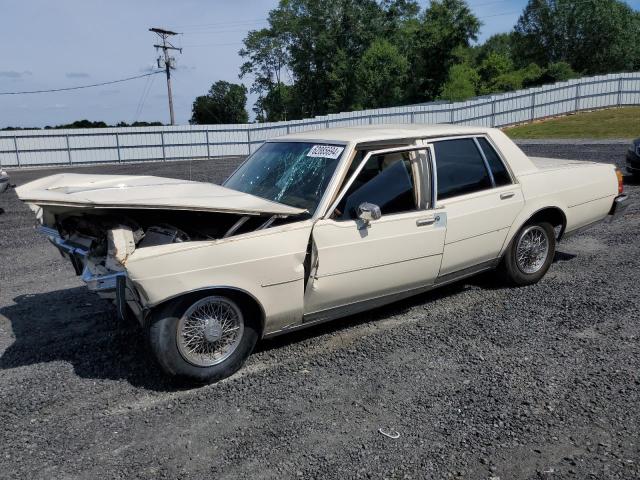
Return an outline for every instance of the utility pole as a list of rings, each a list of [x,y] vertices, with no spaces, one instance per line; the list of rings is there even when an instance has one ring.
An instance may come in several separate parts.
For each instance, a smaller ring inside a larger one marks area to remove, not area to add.
[[[164,67],[166,73],[168,97],[170,117],[170,124],[175,125],[171,85],[171,69],[175,69],[175,58],[169,56],[169,50],[176,50],[182,53],[182,49],[173,46],[168,40],[169,37],[178,34],[175,32],[159,28],[150,28],[149,31],[156,33],[160,38],[162,42],[161,44],[154,44],[155,49],[163,49],[163,57],[158,57],[157,61],[159,69]]]

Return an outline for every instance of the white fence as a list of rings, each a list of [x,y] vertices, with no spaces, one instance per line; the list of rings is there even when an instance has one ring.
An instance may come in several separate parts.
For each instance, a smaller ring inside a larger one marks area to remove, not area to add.
[[[398,124],[417,123],[450,123],[501,127],[562,114],[599,108],[640,104],[640,72],[604,75],[567,81],[535,88],[476,98],[468,101],[453,103],[436,102],[424,104],[333,114],[302,120],[256,124],[112,128],[90,129],[42,130],[8,131],[0,132],[0,167],[85,164],[169,160],[198,159],[234,155],[248,155],[267,139],[289,133],[333,127],[394,123]]]

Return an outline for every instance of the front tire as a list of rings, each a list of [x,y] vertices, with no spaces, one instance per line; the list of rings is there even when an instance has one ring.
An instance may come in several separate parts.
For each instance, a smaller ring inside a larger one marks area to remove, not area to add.
[[[523,226],[514,237],[506,251],[501,264],[501,268],[503,275],[509,283],[520,286],[530,285],[538,282],[547,272],[554,258],[556,242],[553,226],[546,222],[532,222]]]
[[[259,332],[259,321],[250,315],[250,309],[244,308],[234,299],[228,296],[208,293],[198,296],[187,296],[167,303],[154,313],[148,333],[151,347],[155,357],[164,372],[172,376],[199,383],[211,383],[227,377],[239,370],[257,343]]]

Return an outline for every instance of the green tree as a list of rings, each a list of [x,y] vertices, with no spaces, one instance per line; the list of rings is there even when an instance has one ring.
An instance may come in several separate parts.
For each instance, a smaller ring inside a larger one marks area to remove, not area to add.
[[[247,88],[243,85],[235,84],[224,81],[218,81],[212,85],[209,91],[206,95],[197,97],[193,103],[192,110],[191,124],[222,124],[245,123],[248,121],[248,115],[245,108],[247,97]]]
[[[279,119],[276,111],[284,111],[284,106],[277,107],[278,87],[284,83],[290,85],[286,102],[287,118],[299,118],[349,110],[357,107],[359,100],[359,81],[356,67],[372,43],[377,40],[385,40],[403,49],[413,40],[404,36],[406,23],[415,22],[420,9],[415,0],[280,0],[278,6],[269,13],[269,28],[250,33],[244,40],[244,48],[239,52],[246,61],[240,72],[242,76],[250,73],[255,79],[251,89],[260,95],[258,118]],[[276,76],[281,69],[285,73],[286,79]]]
[[[405,96],[404,87],[409,66],[408,60],[399,52],[398,48],[385,40],[375,40],[363,55],[357,68],[358,84],[358,99],[362,108],[377,108],[395,106],[403,103]]]
[[[478,86],[480,81],[480,76],[476,70],[471,66],[467,64],[455,64],[450,67],[448,73],[447,78],[442,87],[440,98],[453,102],[464,101],[477,95]]]
[[[412,67],[412,81],[410,87],[410,98],[413,102],[431,100],[438,95],[447,79],[450,68],[455,62],[453,52],[460,47],[468,48],[471,42],[476,40],[481,24],[464,0],[433,0],[421,16],[419,27],[414,39],[412,51],[409,57]],[[408,27],[413,28],[413,24]]]
[[[549,64],[546,68],[545,71],[541,79],[541,83],[552,83],[556,82],[565,81],[574,78],[576,78],[580,75],[574,71],[568,63],[564,62],[557,62]]]
[[[482,81],[486,84],[491,83],[495,78],[505,74],[513,70],[514,66],[510,58],[507,54],[494,52],[490,52],[482,61],[479,67],[479,71]]]
[[[531,62],[541,65],[553,64],[557,62],[567,62],[574,70],[590,74],[606,73],[614,71],[629,70],[640,67],[640,19],[640,14],[634,11],[624,2],[617,0],[529,0],[515,27],[514,39],[517,57],[521,59],[521,65]]]
[[[260,95],[253,109],[258,121],[278,121],[287,119],[287,113],[288,107],[287,102],[283,95],[284,90],[283,73],[286,73],[288,60],[287,42],[283,32],[277,32],[270,27],[265,29],[250,31],[244,41],[244,46],[239,53],[245,60],[240,69],[240,79],[248,75],[253,76],[253,82],[251,86],[251,92]]]
[[[495,34],[490,37],[482,44],[475,47],[474,48],[475,57],[479,63],[486,59],[491,53],[497,54],[510,59],[513,63],[513,50],[514,36],[512,32],[504,33]]]
[[[269,90],[258,98],[253,109],[256,114],[256,122],[262,122],[281,121],[290,119],[291,112],[294,112],[298,110],[294,102],[294,90],[292,86],[281,83],[272,85]]]

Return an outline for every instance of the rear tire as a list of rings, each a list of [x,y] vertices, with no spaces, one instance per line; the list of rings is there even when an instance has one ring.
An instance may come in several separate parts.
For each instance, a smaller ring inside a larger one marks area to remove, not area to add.
[[[251,309],[244,308],[234,299],[228,296],[205,293],[198,296],[187,296],[167,303],[154,313],[148,332],[150,345],[156,359],[164,372],[172,376],[196,383],[212,383],[227,377],[239,370],[256,345],[259,335],[259,320],[250,314]]]
[[[554,258],[556,245],[555,232],[552,225],[546,222],[532,222],[523,226],[514,237],[506,251],[500,266],[500,270],[507,281],[514,285],[521,286],[530,285],[538,282],[547,272]]]

